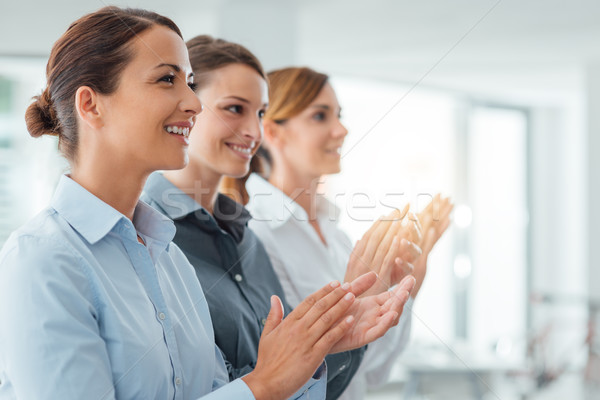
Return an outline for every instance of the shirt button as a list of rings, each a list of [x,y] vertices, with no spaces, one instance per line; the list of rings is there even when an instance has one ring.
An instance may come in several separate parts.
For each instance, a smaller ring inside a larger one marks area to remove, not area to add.
[[[341,372],[346,369],[346,365],[342,365],[339,369],[339,372]]]
[[[177,386],[181,385],[181,380],[180,378],[176,378],[175,381],[175,383]]]
[[[164,320],[166,317],[166,315],[162,312],[161,311],[158,315],[160,320]]]
[[[237,282],[241,282],[243,279],[242,275],[238,274],[237,273],[234,277],[234,278]]]
[[[265,325],[267,320],[264,318],[261,320],[262,325],[264,326]]]

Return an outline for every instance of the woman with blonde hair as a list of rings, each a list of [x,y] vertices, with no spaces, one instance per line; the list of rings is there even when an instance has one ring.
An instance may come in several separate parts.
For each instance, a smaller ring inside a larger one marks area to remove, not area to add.
[[[362,239],[354,248],[348,238],[335,224],[340,211],[318,192],[322,176],[340,172],[341,149],[348,131],[340,121],[340,106],[327,75],[305,68],[292,67],[274,71],[268,74],[270,104],[263,121],[265,141],[263,154],[268,155],[266,173],[262,177],[257,174],[250,175],[245,183],[246,195],[239,182],[237,188],[249,201],[247,207],[255,218],[250,221],[250,226],[264,244],[289,302],[295,306],[307,294],[329,279],[349,279],[357,275],[353,263],[368,245]],[[370,345],[360,368],[342,398],[351,399],[363,399],[367,387],[385,382],[393,363],[409,340],[412,302],[417,295],[425,276],[428,253],[447,227],[452,206],[448,200],[437,197],[420,216],[420,222],[413,215],[403,221],[419,226],[416,233],[407,229],[400,221],[405,213],[393,212],[390,217],[377,222],[367,233],[396,232],[393,246],[405,246],[406,251],[397,260],[399,265],[413,263],[416,283],[400,323],[383,337]],[[368,266],[380,274],[379,285],[371,290],[384,291],[394,285],[406,270],[395,268],[396,274],[383,274],[376,264]],[[433,208],[434,204],[438,211],[434,217]]]

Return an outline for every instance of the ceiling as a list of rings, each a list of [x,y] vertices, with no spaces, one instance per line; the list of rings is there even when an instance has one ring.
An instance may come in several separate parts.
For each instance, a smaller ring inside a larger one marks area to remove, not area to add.
[[[223,0],[200,1],[176,0],[168,3],[156,0],[141,1],[117,1],[113,4],[152,9],[171,17],[180,25],[185,36],[207,33],[242,42],[255,51],[268,67],[294,63],[310,65],[330,73],[348,74],[452,88],[478,89],[479,85],[500,90],[509,86],[523,90],[538,91],[550,90],[556,93],[581,89],[587,66],[600,64],[600,0],[535,0],[527,1],[505,0],[415,0],[328,1]],[[19,56],[47,56],[53,42],[75,18],[106,4],[103,0],[55,1],[3,0],[0,18],[0,55]]]

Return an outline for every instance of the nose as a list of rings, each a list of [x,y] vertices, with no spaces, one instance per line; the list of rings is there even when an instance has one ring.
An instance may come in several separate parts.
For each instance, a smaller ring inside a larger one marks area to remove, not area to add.
[[[338,120],[333,132],[333,136],[336,138],[343,138],[348,134],[348,130],[347,129],[342,123],[338,118]]]
[[[258,146],[262,141],[263,133],[263,127],[261,119],[257,117],[250,120],[245,124],[241,132],[245,139],[255,142]]]
[[[190,114],[190,116],[194,116],[199,114],[203,109],[202,103],[199,98],[194,91],[188,88],[190,90],[186,90],[185,99],[181,102],[181,106],[185,113]]]

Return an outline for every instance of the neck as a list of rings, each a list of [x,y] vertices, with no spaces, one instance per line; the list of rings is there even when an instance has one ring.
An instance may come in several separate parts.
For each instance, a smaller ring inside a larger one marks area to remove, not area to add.
[[[74,167],[70,175],[71,178],[91,193],[133,221],[134,211],[149,173],[136,173],[130,172],[126,174],[122,174],[122,169],[107,165],[101,164],[87,163],[86,165]],[[118,176],[118,180],[113,178]]]
[[[318,189],[321,178],[320,176],[314,177],[299,174],[289,168],[278,167],[276,163],[270,173],[269,182],[279,189],[304,209],[308,216],[309,220],[313,221],[317,219],[317,212],[316,205],[318,193]]]
[[[218,193],[219,186],[222,178],[222,175],[208,169],[191,161],[186,167],[180,170],[165,171],[164,176],[174,185],[183,192],[192,197],[195,201],[212,214]]]

